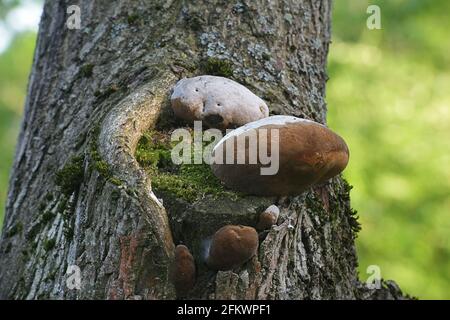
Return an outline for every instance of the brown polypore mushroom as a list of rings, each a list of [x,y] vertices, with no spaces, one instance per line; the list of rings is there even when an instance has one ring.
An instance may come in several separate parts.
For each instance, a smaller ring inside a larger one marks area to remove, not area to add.
[[[275,205],[270,205],[265,211],[260,214],[257,226],[256,227],[257,230],[263,230],[268,229],[272,226],[275,225],[278,219],[280,211],[278,207]]]
[[[306,190],[313,185],[322,183],[343,171],[349,160],[349,150],[344,140],[325,126],[316,122],[291,116],[273,116],[250,123],[234,130],[228,134],[215,146],[212,156],[213,162],[211,166],[214,174],[229,187],[248,194],[259,195],[296,195]],[[265,155],[260,146],[266,147],[268,157],[262,157],[261,154]]]
[[[219,229],[213,236],[206,262],[209,268],[216,270],[230,270],[243,264],[256,254],[258,247],[258,235],[255,229],[251,227],[239,225],[228,225]]]
[[[221,77],[204,75],[192,78],[186,78],[179,81],[176,85],[171,96],[171,104],[175,115],[187,121],[202,120],[210,127],[223,129],[231,127],[237,127],[256,120],[268,117],[269,111],[265,102],[245,87],[238,83],[229,79]]]
[[[186,296],[193,287],[195,283],[196,269],[194,259],[188,248],[184,245],[177,245],[175,249],[175,256],[174,260],[172,264],[171,273],[171,278],[173,283],[176,290],[177,296],[182,297]]]

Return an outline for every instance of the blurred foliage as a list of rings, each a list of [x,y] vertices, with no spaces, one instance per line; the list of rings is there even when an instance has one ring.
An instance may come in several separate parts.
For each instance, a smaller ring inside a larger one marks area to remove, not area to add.
[[[28,77],[32,61],[36,35],[33,33],[24,33],[16,36],[8,50],[0,54],[0,151],[0,226],[2,225],[4,209],[7,191],[9,174],[13,159],[15,146],[20,126],[21,117],[24,104]]]
[[[372,264],[380,266],[383,278],[396,280],[407,293],[423,298],[450,298],[450,246],[449,242],[450,214],[450,92],[449,88],[450,44],[448,40],[450,0],[401,0],[369,1],[381,7],[382,30],[370,30],[366,28],[368,0],[335,0],[333,15],[333,42],[330,50],[328,71],[330,78],[327,88],[327,100],[329,107],[329,125],[347,140],[351,153],[351,159],[345,175],[354,188],[352,192],[352,205],[359,211],[362,228],[357,241],[361,279],[367,279],[366,268]],[[22,34],[17,36],[9,49],[0,56],[0,205],[0,226],[2,220],[9,172],[23,107],[28,75],[32,59],[35,35]]]
[[[357,241],[361,279],[367,279],[366,268],[370,265],[379,265],[383,278],[396,280],[404,291],[420,298],[450,298],[450,113],[450,41],[447,33],[450,28],[450,1],[422,0],[410,1],[334,1],[333,24],[333,42],[330,49],[328,72],[330,79],[327,85],[328,124],[345,138],[350,148],[350,163],[344,174],[354,188],[351,195],[353,207],[359,211],[362,228]],[[366,29],[367,9],[368,4],[377,4],[381,10],[381,30]]]
[[[4,19],[9,11],[16,7],[20,4],[21,1],[19,0],[0,0],[0,19]]]

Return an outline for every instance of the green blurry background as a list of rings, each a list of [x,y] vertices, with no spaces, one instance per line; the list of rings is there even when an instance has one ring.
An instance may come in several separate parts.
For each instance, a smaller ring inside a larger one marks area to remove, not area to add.
[[[333,23],[333,42],[330,50],[328,71],[330,78],[327,86],[328,118],[329,126],[345,138],[351,150],[351,160],[344,177],[354,186],[351,194],[353,207],[358,210],[362,227],[357,243],[360,262],[360,276],[363,281],[367,278],[366,269],[369,265],[379,265],[384,279],[395,279],[404,291],[420,298],[450,298],[450,245],[449,241],[450,221],[450,96],[450,0],[387,0],[383,1],[339,0],[334,2]],[[12,42],[0,55],[0,225],[3,218],[8,179],[25,98],[27,81],[32,59],[36,32],[15,32]],[[382,30],[369,30],[366,26],[368,4],[378,4],[381,9]],[[18,1],[0,1],[0,19],[6,20],[5,4]]]

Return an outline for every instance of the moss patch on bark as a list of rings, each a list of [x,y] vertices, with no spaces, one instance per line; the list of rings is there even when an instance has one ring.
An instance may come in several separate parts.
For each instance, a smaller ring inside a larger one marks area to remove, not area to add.
[[[56,183],[61,189],[64,194],[69,195],[79,189],[80,186],[83,181],[84,173],[83,167],[84,159],[85,158],[78,156],[72,157],[69,161],[61,170],[56,173]]]
[[[234,77],[233,76],[233,71],[231,62],[230,61],[221,59],[210,57],[203,61],[201,65],[201,69],[203,70],[205,74],[225,77],[230,78]]]
[[[151,178],[152,185],[156,192],[161,191],[165,193],[169,193],[186,201],[193,202],[198,200],[208,195],[215,197],[227,196],[235,200],[242,195],[238,193],[227,189],[221,184],[220,180],[215,177],[208,164],[183,164],[177,165],[172,162],[171,155],[171,149],[179,142],[170,142],[170,131],[157,131],[153,130],[145,133],[139,141],[135,155],[137,160],[140,164],[147,172]],[[193,160],[194,152],[192,147],[191,154]]]

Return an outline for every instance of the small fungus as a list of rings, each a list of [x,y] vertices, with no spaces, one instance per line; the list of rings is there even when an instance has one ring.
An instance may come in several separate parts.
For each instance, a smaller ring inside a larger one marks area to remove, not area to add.
[[[230,270],[242,265],[257,253],[258,245],[258,235],[255,229],[251,227],[239,225],[228,225],[219,229],[213,236],[206,261],[207,266],[214,270]]]
[[[196,269],[194,259],[188,248],[184,245],[177,245],[175,249],[175,256],[174,260],[172,264],[171,273],[171,277],[178,297],[185,297],[193,287],[195,283]]]
[[[259,219],[257,226],[256,225],[257,230],[264,230],[268,229],[272,226],[275,225],[278,219],[280,212],[279,208],[275,205],[270,205],[265,211],[260,214]]]

